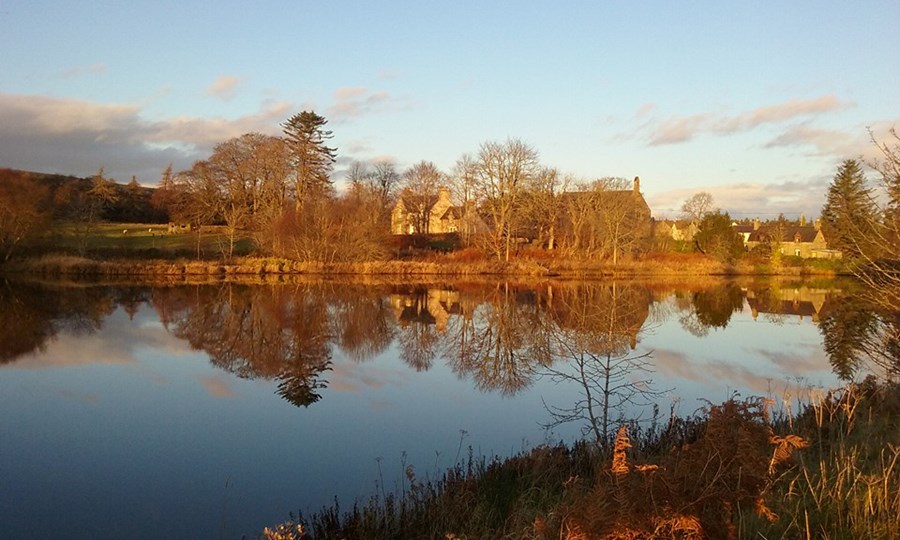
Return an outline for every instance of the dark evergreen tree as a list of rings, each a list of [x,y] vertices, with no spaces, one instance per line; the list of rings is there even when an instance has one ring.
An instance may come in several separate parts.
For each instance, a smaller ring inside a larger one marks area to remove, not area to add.
[[[739,234],[735,231],[729,214],[718,212],[707,213],[700,222],[699,230],[694,239],[696,247],[701,253],[707,254],[723,261],[732,262],[743,253],[743,243]]]
[[[332,186],[330,175],[336,159],[336,148],[328,147],[326,142],[333,137],[332,132],[323,128],[327,123],[326,119],[312,111],[304,111],[294,115],[281,125],[290,154],[294,173],[294,193],[298,210],[312,198],[330,193]]]
[[[870,242],[874,240],[872,235],[874,232],[873,225],[878,224],[877,209],[866,183],[861,166],[856,160],[848,159],[841,164],[828,190],[826,202],[822,211],[822,231],[830,248],[841,250],[846,258],[857,258],[864,255],[871,256]]]

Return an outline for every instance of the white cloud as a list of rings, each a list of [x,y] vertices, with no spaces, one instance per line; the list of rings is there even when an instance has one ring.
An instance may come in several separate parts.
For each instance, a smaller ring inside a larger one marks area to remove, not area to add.
[[[748,130],[766,123],[777,123],[804,116],[813,116],[849,107],[850,105],[842,102],[832,95],[827,95],[811,100],[793,100],[783,103],[761,107],[744,114],[729,118],[724,118],[713,128],[720,133],[731,133]]]
[[[97,63],[87,66],[77,66],[67,69],[62,72],[62,78],[69,79],[78,78],[84,76],[105,74],[106,70],[106,65],[103,63]]]
[[[217,78],[206,90],[206,95],[228,101],[235,97],[237,88],[242,80],[240,77],[229,75],[224,75]]]
[[[725,135],[748,131],[766,124],[778,124],[797,119],[814,117],[849,107],[851,104],[843,102],[832,94],[808,100],[792,100],[776,104],[764,106],[744,113],[729,115],[718,112],[705,112],[692,115],[651,121],[641,130],[650,132],[646,137],[650,145],[662,145],[686,142],[701,134],[714,134]],[[638,113],[645,116],[649,111],[642,108]]]
[[[373,92],[364,87],[343,87],[336,90],[334,94],[334,104],[327,111],[327,117],[331,120],[338,122],[353,120],[370,113],[382,111],[396,106],[396,100],[386,91]]]
[[[711,194],[717,207],[730,213],[733,218],[756,217],[766,218],[775,217],[780,213],[790,216],[796,216],[802,213],[810,218],[819,215],[831,178],[825,176],[802,181],[788,181],[777,183],[763,183],[749,182],[677,189],[645,195],[656,218],[670,218],[677,217],[682,203],[690,196],[700,191],[704,191]]]

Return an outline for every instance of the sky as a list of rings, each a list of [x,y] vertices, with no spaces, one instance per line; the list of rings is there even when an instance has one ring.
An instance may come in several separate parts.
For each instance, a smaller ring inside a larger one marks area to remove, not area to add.
[[[755,2],[456,1],[452,2],[228,1],[0,0],[0,167],[89,177],[103,167],[107,176],[125,184],[132,176],[152,187],[170,162],[179,171],[210,155],[215,145],[247,132],[280,134],[280,123],[301,110],[313,110],[326,118],[339,156],[334,175],[338,187],[350,161],[393,160],[400,170],[424,159],[448,173],[463,154],[476,155],[482,143],[517,138],[537,149],[542,163],[585,181],[606,176],[641,177],[641,188],[656,217],[675,217],[684,199],[699,191],[711,192],[717,205],[735,217],[818,216],[838,164],[845,159],[875,157],[870,131],[881,141],[900,120],[900,3],[895,0]]]

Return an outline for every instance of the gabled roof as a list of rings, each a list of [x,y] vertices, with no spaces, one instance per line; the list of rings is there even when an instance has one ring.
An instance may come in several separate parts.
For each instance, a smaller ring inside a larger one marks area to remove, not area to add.
[[[456,219],[461,219],[464,213],[463,211],[463,207],[459,206],[450,206],[439,219],[443,220]]]
[[[429,211],[437,201],[437,197],[433,196],[414,195],[410,193],[405,193],[400,196],[400,201],[404,206],[407,211],[421,211],[419,210]]]
[[[815,226],[787,226],[782,229],[783,235],[781,239],[782,242],[796,242],[809,243],[814,242],[819,231]],[[770,226],[764,226],[750,233],[748,241],[755,242],[766,242],[772,240],[775,233],[775,228]]]
[[[584,197],[597,196],[599,200],[616,205],[623,204],[636,204],[645,206],[649,211],[649,206],[643,196],[643,194],[632,189],[624,190],[596,191],[567,191],[559,194],[559,197],[564,200],[580,199]]]

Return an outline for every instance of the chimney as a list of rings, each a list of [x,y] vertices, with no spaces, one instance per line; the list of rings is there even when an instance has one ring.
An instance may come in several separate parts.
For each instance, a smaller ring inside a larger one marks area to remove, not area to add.
[[[439,201],[444,201],[449,202],[450,200],[450,190],[445,186],[441,186],[439,189],[439,196],[438,194]]]
[[[800,225],[801,227],[806,226],[806,219],[805,215],[801,213],[799,221],[800,221]]]
[[[815,228],[817,231],[821,230],[821,224],[822,226],[821,219],[822,218],[817,218],[819,219],[814,220],[814,224]]]
[[[634,185],[633,189],[635,194],[640,194],[640,179],[637,175],[634,179]]]
[[[759,218],[755,218],[753,221],[753,230],[755,231],[759,230],[761,224]]]

